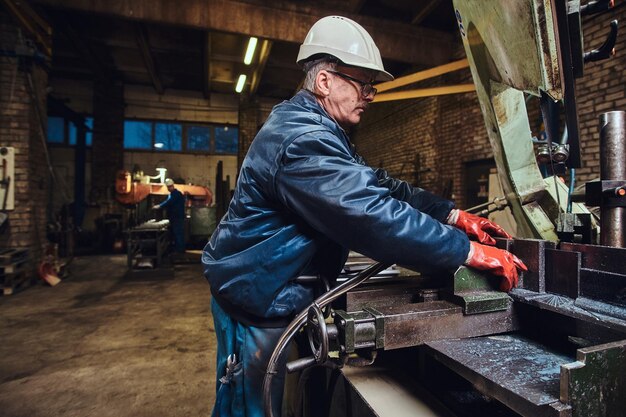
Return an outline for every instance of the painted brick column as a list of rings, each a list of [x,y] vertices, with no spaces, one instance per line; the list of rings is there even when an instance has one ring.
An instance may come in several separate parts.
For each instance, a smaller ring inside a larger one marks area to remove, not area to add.
[[[89,200],[93,202],[100,202],[114,198],[114,184],[116,172],[123,168],[124,93],[122,85],[114,82],[104,83],[96,81],[94,85],[93,112],[94,121],[92,147],[92,188]]]
[[[238,151],[238,173],[244,158],[258,130],[261,123],[260,117],[261,117],[260,105],[256,102],[248,99],[242,99],[239,109],[239,118],[238,122],[239,126]]]
[[[50,179],[46,154],[45,139],[41,134],[46,128],[46,88],[48,80],[47,73],[36,65],[20,65],[18,58],[5,56],[0,59],[0,146],[15,147],[15,172],[10,184],[15,189],[15,209],[8,212],[8,227],[0,236],[0,248],[25,248],[30,250],[32,260],[38,261],[47,242],[46,233],[48,198]],[[18,28],[4,11],[0,8],[0,50],[13,51],[18,41]]]

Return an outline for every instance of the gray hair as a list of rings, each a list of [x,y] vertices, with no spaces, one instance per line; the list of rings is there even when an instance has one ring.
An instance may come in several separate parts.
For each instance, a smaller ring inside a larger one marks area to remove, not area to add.
[[[306,74],[303,84],[302,88],[309,91],[314,92],[315,90],[315,81],[318,74],[321,70],[336,70],[337,66],[337,59],[333,57],[325,57],[319,59],[307,62],[303,65],[303,69]]]

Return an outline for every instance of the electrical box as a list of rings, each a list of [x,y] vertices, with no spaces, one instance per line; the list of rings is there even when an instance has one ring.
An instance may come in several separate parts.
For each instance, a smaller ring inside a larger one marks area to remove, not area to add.
[[[15,156],[15,149],[12,147],[0,147],[0,211],[10,210],[14,210],[15,182],[14,166]]]

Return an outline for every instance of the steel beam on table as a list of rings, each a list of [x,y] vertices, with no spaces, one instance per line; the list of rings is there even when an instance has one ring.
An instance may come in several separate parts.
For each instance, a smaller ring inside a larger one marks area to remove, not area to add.
[[[580,270],[580,284],[579,295],[583,296],[587,298],[609,303],[626,308],[626,248],[618,248],[596,245],[586,245],[571,243],[561,243],[561,249],[575,253],[580,253],[581,257]]]
[[[575,299],[579,296],[581,259],[581,254],[577,252],[566,251],[553,249],[546,249],[545,254],[545,288],[546,292],[566,296],[570,298]]]
[[[407,305],[381,307],[377,309],[384,317],[384,349],[389,350],[408,347],[417,346],[429,341],[451,338],[473,337],[497,333],[509,332],[518,329],[517,319],[512,311],[513,307],[509,306],[507,310],[481,314],[463,315],[461,307],[445,301],[434,301]]]
[[[545,253],[546,249],[554,249],[556,245],[552,242],[538,239],[516,239],[511,241],[506,241],[506,248],[522,260],[528,268],[528,271],[521,273],[519,287],[528,290],[541,293],[545,292]]]

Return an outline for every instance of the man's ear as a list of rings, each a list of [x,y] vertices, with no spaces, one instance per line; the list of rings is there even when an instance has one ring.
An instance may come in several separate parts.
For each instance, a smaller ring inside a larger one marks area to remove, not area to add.
[[[330,77],[328,72],[324,70],[320,70],[315,79],[315,86],[318,93],[326,98],[330,93],[330,87],[332,83],[331,77]]]

